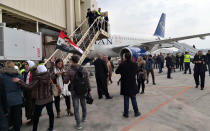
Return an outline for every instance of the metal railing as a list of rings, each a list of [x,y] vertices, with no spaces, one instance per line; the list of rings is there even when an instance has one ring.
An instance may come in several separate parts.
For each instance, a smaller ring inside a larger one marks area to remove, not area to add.
[[[197,53],[197,49],[194,48],[189,46],[182,43],[174,43],[174,47],[178,48],[179,50],[179,51],[183,52],[187,52],[186,51],[190,53],[191,55],[195,55]]]
[[[82,35],[83,29],[84,31],[86,26],[84,26],[86,22],[87,24],[88,19],[86,18],[70,35],[68,35],[70,39],[74,41],[75,42],[73,39],[73,38],[77,38],[75,39],[78,40],[78,34],[76,33],[80,32]],[[56,49],[50,57],[46,60],[44,64],[47,64],[52,58],[52,57],[57,55],[58,54],[62,55],[59,57],[63,58],[64,58],[64,57],[67,53],[64,52],[58,49]]]
[[[102,30],[106,32],[109,32],[109,24],[107,21],[100,19],[102,18],[98,18],[100,17],[96,18],[92,24],[88,23],[88,19],[86,19],[73,31],[71,35],[68,35],[71,40],[80,48],[82,49],[84,53],[81,58],[84,60],[84,56],[85,58],[89,52],[90,48],[95,41],[97,40],[98,36],[96,38],[95,36],[97,33],[98,32]],[[45,62],[45,64],[49,62],[52,58],[54,56],[58,56],[62,59],[64,60],[64,64],[66,64],[69,58],[72,54],[73,53],[67,53],[62,51],[58,49],[56,49],[56,50]],[[88,48],[88,51],[85,50]],[[92,44],[91,45],[91,46],[88,45]]]
[[[81,51],[82,49],[84,53],[85,52],[87,48],[91,41],[94,37],[97,32],[100,31],[100,23],[99,25],[100,21],[99,18],[97,18],[86,31],[82,36],[77,43],[77,46],[80,47]],[[64,60],[64,64],[66,64],[69,58],[72,54],[68,54],[66,58]],[[83,54],[82,56],[84,56]]]
[[[92,24],[92,25],[88,30],[86,33],[88,33],[88,34],[83,42],[84,43],[81,43],[80,47],[84,52],[79,61],[79,64],[82,64],[85,58],[86,58],[90,51],[92,46],[93,46],[93,45],[97,40],[100,34],[101,33],[102,33],[101,31],[107,32],[108,34],[109,28],[109,24],[108,22],[104,20],[104,21],[99,18],[95,23],[96,24]]]

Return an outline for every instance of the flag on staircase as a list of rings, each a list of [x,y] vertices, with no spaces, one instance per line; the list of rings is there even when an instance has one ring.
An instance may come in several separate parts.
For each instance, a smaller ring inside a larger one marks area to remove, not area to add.
[[[60,49],[61,50],[66,52],[73,53],[81,55],[83,54],[83,52],[73,41],[69,39],[67,35],[62,31],[61,31],[58,39],[56,48]]]

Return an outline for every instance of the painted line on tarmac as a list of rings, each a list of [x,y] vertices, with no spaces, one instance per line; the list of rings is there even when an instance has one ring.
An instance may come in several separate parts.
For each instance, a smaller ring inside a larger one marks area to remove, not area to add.
[[[160,88],[185,88],[186,86],[185,87],[181,86],[175,86],[173,87],[157,87]]]
[[[192,87],[185,87],[184,89],[174,96],[173,96],[159,105],[158,106],[147,113],[140,117],[131,124],[121,130],[122,131],[129,131],[131,129],[143,120],[150,116],[151,115],[159,110],[170,102],[175,99],[179,96],[181,95],[189,89]]]

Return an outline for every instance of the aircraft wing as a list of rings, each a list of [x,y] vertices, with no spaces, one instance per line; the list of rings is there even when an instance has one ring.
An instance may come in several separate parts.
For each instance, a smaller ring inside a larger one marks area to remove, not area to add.
[[[162,44],[167,43],[171,44],[169,43],[173,44],[173,42],[178,42],[178,41],[190,39],[195,38],[205,39],[206,36],[210,36],[210,33],[207,33],[203,34],[194,35],[179,37],[166,39],[162,40],[158,40],[145,42],[138,44],[132,46],[140,46],[138,47],[145,46],[153,46],[157,44]]]
[[[172,38],[161,40],[157,40],[144,42],[140,42],[136,41],[131,43],[133,44],[129,44],[129,43],[126,45],[120,45],[112,46],[112,50],[115,52],[120,52],[121,49],[125,47],[132,46],[141,48],[145,48],[147,50],[151,50],[155,45],[160,44],[165,44],[163,43],[171,44],[169,43],[173,44],[173,42],[177,42],[183,40],[191,39],[194,38],[198,38],[203,39],[207,36],[210,36],[210,33],[206,33],[204,34],[200,34],[187,36]]]

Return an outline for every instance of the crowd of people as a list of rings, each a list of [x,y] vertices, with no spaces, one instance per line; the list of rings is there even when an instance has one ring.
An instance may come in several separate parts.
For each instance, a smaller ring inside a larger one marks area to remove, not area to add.
[[[177,70],[182,71],[183,71],[183,74],[187,74],[187,72],[192,73],[190,64],[193,63],[194,65],[193,72],[194,70],[194,76],[196,88],[200,85],[202,90],[204,89],[205,79],[205,72],[207,71],[207,67],[208,65],[209,75],[210,77],[210,49],[206,55],[204,55],[202,51],[198,51],[198,53],[194,56],[193,60],[189,52],[182,53],[178,53],[175,55],[170,53],[166,54],[161,53],[157,55],[155,53],[152,57],[152,55],[148,55],[140,56],[138,57],[136,62],[138,67],[138,71],[136,72],[137,76],[137,83],[138,91],[142,90],[141,91],[140,94],[144,94],[145,90],[145,83],[148,84],[149,82],[149,75],[151,72],[152,78],[152,84],[156,86],[154,71],[156,69],[158,69],[158,73],[163,73],[164,64],[165,65],[167,69],[167,77],[168,79],[172,79],[171,74],[172,72],[176,72]],[[121,78],[119,82],[120,82],[122,78]],[[199,79],[200,76],[200,81]],[[142,89],[139,88],[141,87]]]
[[[57,118],[61,117],[60,113],[61,111],[60,102],[62,96],[65,100],[66,106],[66,111],[68,116],[75,116],[76,124],[76,129],[82,129],[81,122],[85,122],[87,114],[86,105],[86,100],[92,99],[90,93],[91,90],[88,75],[88,73],[85,68],[77,64],[79,60],[79,56],[73,55],[71,58],[71,65],[64,69],[64,64],[62,59],[52,59],[50,68],[48,70],[41,62],[37,67],[34,61],[27,61],[19,64],[20,68],[18,69],[14,62],[10,61],[6,61],[5,67],[0,70],[0,110],[0,130],[5,131],[11,130],[12,131],[20,131],[22,123],[22,107],[25,106],[25,116],[28,121],[28,124],[33,124],[33,131],[37,131],[38,127],[39,120],[42,111],[45,106],[49,117],[49,126],[48,131],[54,131],[54,119],[53,104],[54,102],[57,114]],[[79,103],[81,103],[82,111],[82,120],[80,120]],[[72,98],[73,108],[74,112],[72,111],[71,104],[71,100]]]
[[[91,89],[87,70],[85,68],[78,64],[79,56],[73,55],[70,60],[71,65],[64,66],[63,60],[58,58],[57,59],[53,57],[50,62],[50,68],[47,69],[41,61],[37,66],[34,61],[27,61],[20,63],[15,63],[11,61],[7,61],[4,68],[3,67],[0,71],[0,130],[9,130],[20,131],[22,123],[22,108],[25,107],[25,116],[29,123],[33,124],[33,131],[37,131],[40,116],[43,108],[46,107],[49,118],[49,131],[54,131],[54,118],[53,103],[54,103],[57,115],[60,119],[62,110],[60,104],[61,98],[64,98],[66,106],[66,114],[69,116],[75,116],[76,124],[76,129],[82,129],[81,123],[86,121],[87,115],[87,109],[86,105],[87,101],[93,101],[91,95]],[[163,72],[164,64],[167,68],[167,78],[171,80],[171,72],[177,70],[183,71],[185,75],[189,69],[189,74],[191,74],[190,62],[194,63],[194,76],[196,88],[201,87],[202,91],[205,86],[205,73],[207,70],[207,65],[210,74],[210,49],[207,54],[203,56],[203,52],[199,50],[192,60],[189,52],[182,53],[175,56],[169,53],[166,57],[161,53],[158,55],[139,56],[135,62],[130,53],[125,53],[123,56],[119,65],[115,71],[116,74],[120,74],[122,76],[118,82],[121,88],[119,93],[124,96],[124,109],[123,116],[128,119],[129,115],[129,97],[131,100],[136,118],[142,114],[139,111],[136,96],[138,93],[145,94],[145,83],[149,84],[149,75],[151,72],[152,78],[152,84],[156,86],[154,69],[158,69],[159,74]],[[110,57],[98,55],[93,64],[95,67],[95,74],[98,96],[99,101],[104,97],[108,100],[113,99],[108,90],[108,86],[112,83],[112,73],[115,67]],[[80,117],[79,106],[80,104],[82,108],[82,117]]]
[[[172,79],[171,74],[173,71],[176,72],[176,70],[183,71],[186,75],[188,71],[190,75],[191,73],[192,75],[191,67],[191,63],[195,64],[194,65],[193,72],[194,70],[194,77],[196,86],[195,86],[197,89],[200,84],[201,86],[201,90],[205,89],[204,88],[205,78],[205,73],[208,69],[209,73],[209,77],[210,75],[210,49],[206,55],[203,54],[203,51],[199,50],[196,54],[193,59],[189,52],[182,53],[178,53],[175,55],[174,55],[170,53],[167,54],[166,57],[161,53],[158,55],[155,54],[153,57],[150,55],[144,57],[144,58],[146,61],[146,68],[145,68],[147,73],[146,78],[147,76],[147,84],[148,82],[149,74],[151,71],[153,83],[155,85],[154,77],[154,73],[153,69],[159,69],[159,73],[161,73],[163,72],[164,64],[167,68],[167,77],[168,79]],[[199,79],[200,76],[200,81]]]
[[[108,31],[108,22],[109,20],[108,15],[107,13],[103,13],[101,12],[101,8],[97,8],[99,9],[96,11],[95,10],[91,11],[90,7],[89,9],[88,7],[87,12],[86,18],[88,18],[88,23],[90,27],[98,17],[98,25],[94,24],[94,26],[100,28],[98,29],[103,28],[107,33]]]

